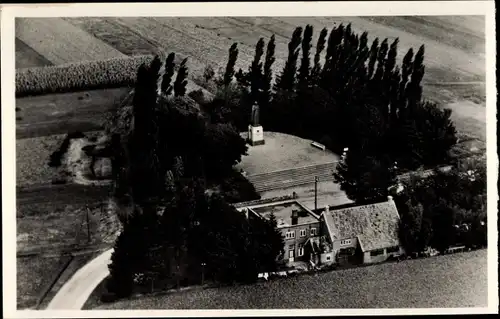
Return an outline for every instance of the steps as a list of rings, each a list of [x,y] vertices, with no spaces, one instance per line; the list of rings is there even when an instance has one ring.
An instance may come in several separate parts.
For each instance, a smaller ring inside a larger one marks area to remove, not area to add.
[[[323,181],[334,180],[332,175],[335,168],[336,162],[331,162],[329,163],[319,164],[296,168],[294,168],[278,171],[247,176],[248,180],[252,183],[258,192],[262,192],[272,190],[292,187],[314,183],[316,176],[321,183]]]

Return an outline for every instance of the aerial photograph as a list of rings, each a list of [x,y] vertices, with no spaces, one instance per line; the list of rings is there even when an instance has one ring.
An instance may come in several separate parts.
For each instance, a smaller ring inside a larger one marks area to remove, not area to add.
[[[172,17],[147,16],[15,17],[16,298],[17,310],[281,309],[440,308],[488,307],[486,128],[486,55],[485,16],[254,16]]]

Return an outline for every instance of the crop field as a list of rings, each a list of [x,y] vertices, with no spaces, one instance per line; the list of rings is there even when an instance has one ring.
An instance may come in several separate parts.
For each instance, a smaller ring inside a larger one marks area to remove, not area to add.
[[[293,278],[281,279],[249,285],[197,290],[131,299],[98,306],[93,309],[113,309],[117,310],[136,309],[287,309],[352,308],[411,308],[486,307],[488,302],[487,297],[487,249],[478,251],[392,263],[299,276]]]

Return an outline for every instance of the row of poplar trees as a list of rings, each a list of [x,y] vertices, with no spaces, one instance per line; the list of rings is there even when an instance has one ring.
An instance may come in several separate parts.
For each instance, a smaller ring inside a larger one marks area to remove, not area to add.
[[[441,109],[434,103],[424,101],[422,83],[425,72],[424,60],[425,50],[424,44],[415,52],[411,47],[403,57],[401,66],[397,62],[399,39],[391,40],[374,38],[370,45],[367,31],[357,35],[349,25],[340,24],[329,31],[326,27],[321,30],[313,51],[313,29],[311,25],[296,28],[288,45],[288,56],[283,69],[277,74],[273,74],[276,44],[274,34],[266,44],[262,37],[256,45],[255,56],[247,71],[234,69],[238,55],[237,44],[233,44],[229,50],[229,57],[223,79],[219,84],[222,98],[213,102],[212,112],[223,110],[225,120],[233,121],[242,131],[248,123],[251,104],[259,103],[261,111],[261,122],[266,130],[278,131],[318,140],[337,153],[341,153],[343,148],[348,147],[350,174],[342,171],[337,180],[347,186],[346,177],[358,179],[365,173],[362,169],[377,166],[385,173],[397,162],[399,168],[413,169],[422,165],[431,166],[448,161],[448,150],[457,142],[455,128],[450,118],[451,110]],[[386,194],[375,193],[375,198]],[[386,189],[385,182],[380,189]],[[392,181],[389,173],[387,179]]]

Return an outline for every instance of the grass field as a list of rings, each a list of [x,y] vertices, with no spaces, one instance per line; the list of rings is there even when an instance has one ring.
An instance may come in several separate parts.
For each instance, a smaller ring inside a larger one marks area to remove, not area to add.
[[[288,309],[351,308],[413,308],[483,307],[487,307],[487,250],[481,250],[472,252],[406,261],[398,263],[389,263],[366,267],[334,271],[311,275],[306,275],[250,285],[237,286],[215,289],[196,290],[149,297],[136,298],[99,306],[93,309],[137,310],[142,309]]]

